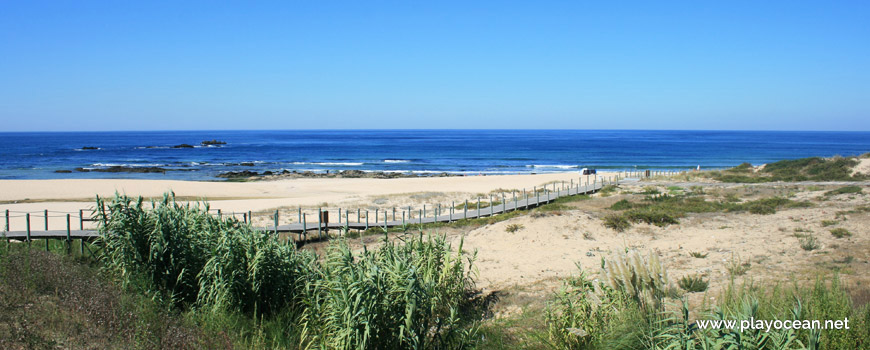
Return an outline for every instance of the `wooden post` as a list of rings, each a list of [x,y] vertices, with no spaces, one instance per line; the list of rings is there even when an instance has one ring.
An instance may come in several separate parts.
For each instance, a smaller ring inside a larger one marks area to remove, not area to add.
[[[478,212],[478,217],[480,217],[481,207],[481,199],[479,196],[477,199],[477,206],[476,208]]]
[[[274,230],[276,237],[278,234],[278,230],[279,216],[279,212],[277,209],[274,214]]]
[[[403,231],[406,224],[406,219],[405,212],[403,209],[402,214],[402,221]]]
[[[222,213],[221,209],[217,209],[218,218],[222,220]]]
[[[252,211],[248,211],[248,216],[249,224],[252,224],[253,226],[253,220]]]
[[[396,209],[394,206],[392,209],[392,220],[395,221],[396,221]]]
[[[514,206],[513,211],[516,211],[517,209],[518,202],[517,201],[516,191],[512,191],[513,200],[514,202]]]
[[[388,229],[387,224],[388,217],[387,214],[388,214],[386,210],[385,209],[384,216],[384,231],[386,235]]]
[[[301,207],[302,206],[298,207],[298,222],[301,222],[302,220],[302,212]]]
[[[493,196],[494,195],[490,194],[490,216],[491,218],[494,214],[494,205]]]
[[[366,212],[367,216],[366,217],[366,223],[365,230],[367,231],[369,228],[369,218],[368,209]]]
[[[66,216],[66,224],[67,222],[66,229],[66,247],[68,256],[71,252],[71,224],[70,220],[71,216],[72,215],[68,214]]]
[[[344,228],[345,226],[344,232],[345,236],[349,231],[349,211],[345,211],[345,223]]]
[[[30,213],[26,213],[26,240],[28,243],[28,245],[30,245],[31,239],[30,217]]]
[[[449,214],[448,223],[450,223],[452,222],[452,218],[455,207],[455,201],[452,201],[452,204],[449,210]]]
[[[464,210],[464,214],[463,219],[466,219],[467,221],[468,202],[467,198],[465,201]],[[479,201],[478,203],[478,218],[480,212]]]
[[[323,217],[323,213],[322,208],[318,208],[318,239],[321,239],[322,241],[322,229]]]
[[[243,213],[243,219],[244,223],[248,224],[246,223],[248,223],[248,218],[247,213]]]
[[[306,240],[307,236],[307,217],[306,213],[303,213],[301,219],[303,225],[303,229],[301,233],[301,234],[303,237],[303,241]]]
[[[10,216],[8,208],[6,211],[5,209],[5,230],[7,233],[10,229],[9,230],[10,224]]]
[[[524,209],[528,210],[528,199],[527,194],[525,188],[523,188],[523,197],[525,201],[525,205]]]
[[[342,215],[341,217],[342,210],[343,209],[339,208],[338,209],[339,226],[343,226],[341,225],[342,223]]]

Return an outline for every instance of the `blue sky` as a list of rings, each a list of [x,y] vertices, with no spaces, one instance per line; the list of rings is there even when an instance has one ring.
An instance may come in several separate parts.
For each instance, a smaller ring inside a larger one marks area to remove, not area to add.
[[[870,1],[841,2],[763,1],[609,2],[471,2],[298,1],[252,2],[3,1],[0,5],[0,131],[53,130],[294,129],[423,129],[427,128],[600,129],[870,130]]]

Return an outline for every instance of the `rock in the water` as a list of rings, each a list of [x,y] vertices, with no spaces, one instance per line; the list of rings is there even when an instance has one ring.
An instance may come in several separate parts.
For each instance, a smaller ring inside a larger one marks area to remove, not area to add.
[[[72,173],[72,171],[70,170],[56,170],[53,172],[58,173]]]
[[[225,145],[226,143],[226,142],[218,140],[212,139],[214,140],[210,140],[202,141],[201,144],[204,145],[208,146],[209,145]]]
[[[252,177],[261,175],[259,173],[254,171],[245,170],[243,171],[231,171],[222,173],[218,175],[217,176],[217,177],[222,178],[231,178]]]
[[[97,150],[101,149],[99,147],[89,146],[85,146],[80,149],[85,150]]]
[[[189,144],[182,144],[178,145],[172,146],[172,148],[194,148],[194,146]]]

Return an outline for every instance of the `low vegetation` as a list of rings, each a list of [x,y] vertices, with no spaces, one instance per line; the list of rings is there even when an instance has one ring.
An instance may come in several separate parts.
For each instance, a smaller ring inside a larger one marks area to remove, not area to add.
[[[618,191],[618,187],[615,185],[605,185],[597,192],[603,197],[607,197],[614,194]]]
[[[844,228],[835,228],[830,230],[831,234],[836,238],[840,238],[851,237],[852,233],[848,230]]]
[[[731,169],[708,173],[707,175],[721,182],[740,183],[754,183],[784,181],[792,182],[797,181],[858,181],[870,179],[867,174],[858,174],[852,175],[852,170],[860,161],[854,157],[836,157],[830,158],[813,157],[791,160],[784,160],[768,164],[756,172],[750,163],[744,163]]]
[[[747,273],[751,267],[751,262],[744,262],[738,254],[732,254],[731,258],[726,262],[726,269],[731,277],[741,276]]]
[[[509,224],[505,226],[505,231],[509,233],[513,233],[518,231],[524,228],[525,227],[521,224]]]
[[[815,236],[810,234],[803,237],[798,238],[799,240],[800,247],[804,250],[808,251],[812,251],[820,248],[821,246],[818,240]]]
[[[690,256],[696,258],[702,259],[707,257],[708,255],[708,253],[696,252],[690,252]]]
[[[847,186],[836,189],[826,192],[825,191],[825,196],[833,196],[843,194],[858,194],[862,193],[862,188],[858,186]]]
[[[594,280],[582,269],[578,276],[567,280],[563,288],[554,295],[546,311],[548,330],[548,341],[553,348],[568,349],[772,349],[850,349],[865,348],[870,342],[870,305],[855,305],[836,275],[832,278],[820,278],[811,286],[763,287],[749,283],[741,285],[731,284],[715,298],[718,303],[691,310],[686,300],[642,288],[643,294],[658,301],[640,303],[634,296],[638,286],[657,286],[653,284],[609,284],[606,279]],[[849,318],[850,330],[773,329],[769,331],[761,330],[719,329],[699,328],[695,320],[734,320],[738,321],[760,320],[843,320]],[[703,279],[697,276],[687,277],[680,281],[691,290],[702,291]],[[643,269],[629,270],[640,280],[653,279],[657,276],[646,276]],[[612,264],[610,259],[603,264]]]
[[[836,225],[840,222],[839,221],[833,220],[823,220],[820,222],[821,226],[826,227]]]
[[[629,228],[632,223],[645,223],[662,227],[679,223],[679,219],[690,213],[723,212],[742,212],[747,211],[751,213],[765,215],[774,213],[780,208],[801,208],[813,206],[811,202],[795,201],[781,197],[773,197],[738,203],[727,201],[708,201],[701,197],[684,195],[676,196],[664,194],[655,196],[650,196],[641,201],[631,201],[624,199],[613,204],[610,209],[621,213],[611,213],[604,217],[604,225],[618,231],[623,231]]]
[[[681,278],[678,282],[680,288],[687,292],[702,292],[707,290],[708,286],[708,281],[704,280],[701,276],[697,275],[689,275]]]

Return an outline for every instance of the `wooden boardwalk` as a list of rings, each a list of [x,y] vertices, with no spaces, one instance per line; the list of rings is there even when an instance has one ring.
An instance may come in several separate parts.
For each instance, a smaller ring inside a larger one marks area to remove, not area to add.
[[[506,202],[479,209],[466,209],[456,210],[451,214],[449,210],[430,216],[421,209],[416,217],[399,220],[387,220],[385,210],[383,221],[357,222],[347,222],[349,215],[345,211],[345,217],[335,222],[324,223],[312,222],[295,223],[287,225],[275,225],[256,228],[259,230],[280,233],[306,234],[312,231],[339,230],[343,229],[364,230],[375,227],[388,228],[437,223],[447,223],[460,220],[488,217],[517,210],[525,210],[549,203],[562,197],[595,193],[605,186],[606,182],[597,182],[592,184],[580,185],[559,190],[539,192],[527,198],[495,198]],[[88,241],[99,237],[99,233],[95,230],[71,229],[68,222],[67,229],[59,230],[41,230],[31,229],[27,231],[8,231],[0,232],[0,238],[12,239],[25,241],[55,239],[66,240],[79,239]]]

